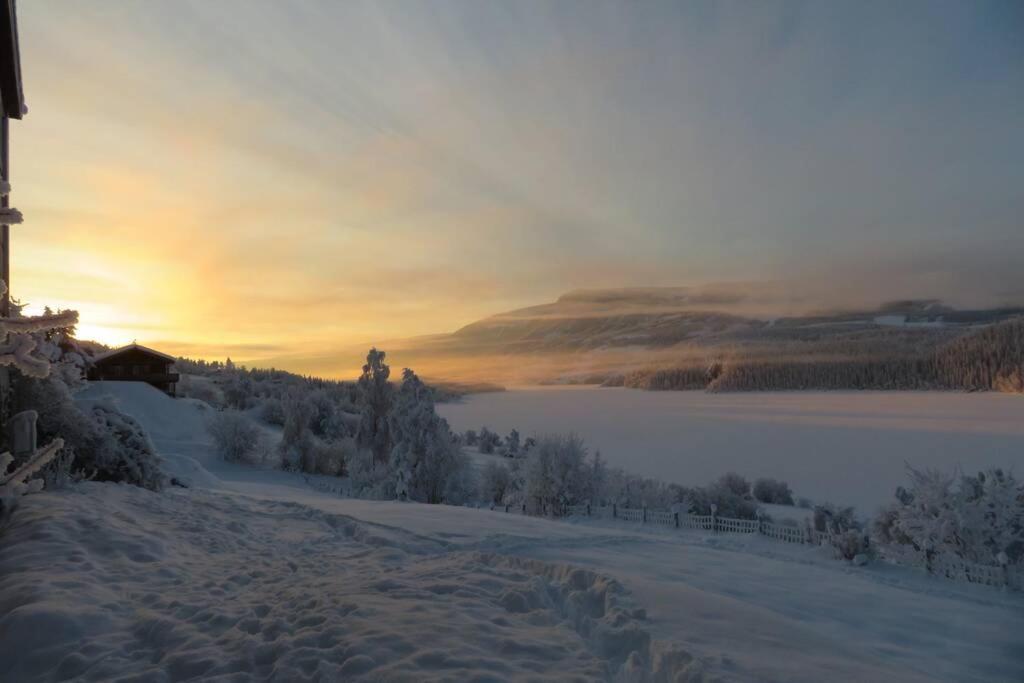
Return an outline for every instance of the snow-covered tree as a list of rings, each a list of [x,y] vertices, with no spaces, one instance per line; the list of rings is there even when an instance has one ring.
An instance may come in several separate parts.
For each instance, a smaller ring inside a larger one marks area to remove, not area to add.
[[[390,456],[392,440],[390,435],[388,418],[393,398],[393,389],[389,381],[390,369],[384,361],[387,353],[372,347],[367,356],[367,361],[357,382],[361,405],[361,416],[357,439],[360,448],[369,449],[377,463],[386,463]]]
[[[529,510],[559,515],[566,506],[585,502],[589,491],[589,473],[586,459],[587,451],[582,439],[573,433],[565,436],[550,435],[539,438],[536,446],[529,454],[525,470],[525,501]]]
[[[794,505],[794,501],[791,489],[787,483],[779,480],[768,478],[759,478],[754,483],[752,491],[754,498],[760,502],[769,504],[790,505]]]
[[[973,476],[960,477],[934,470],[918,470],[908,467],[911,486],[897,489],[896,501],[882,511],[874,522],[874,536],[878,542],[897,550],[903,545],[929,557],[937,553],[949,553],[971,562],[986,564],[1018,563],[1024,561],[1024,488],[1007,472],[992,470]]]
[[[469,467],[467,459],[460,452],[453,439],[447,422],[436,414],[432,391],[409,369],[405,369],[401,386],[395,396],[389,419],[389,431],[393,444],[389,465],[395,479],[395,495],[399,498],[430,503],[455,502],[453,496],[463,497],[468,491],[461,491]]]

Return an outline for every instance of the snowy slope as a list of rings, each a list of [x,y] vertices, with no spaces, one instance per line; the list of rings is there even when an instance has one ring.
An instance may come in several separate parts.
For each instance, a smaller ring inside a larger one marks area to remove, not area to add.
[[[196,487],[156,494],[131,487],[92,483],[27,497],[0,538],[0,658],[3,680],[117,680],[117,676],[177,680],[239,677],[282,680],[574,680],[877,681],[1012,681],[1024,679],[1024,596],[945,582],[892,566],[851,567],[832,560],[823,549],[780,544],[759,538],[705,536],[697,532],[649,531],[635,525],[555,522],[483,510],[345,499],[312,491],[297,477],[216,463],[201,426],[205,414],[190,402],[174,401],[143,385],[95,385],[82,400],[114,399],[146,427],[171,468],[194,468]]]

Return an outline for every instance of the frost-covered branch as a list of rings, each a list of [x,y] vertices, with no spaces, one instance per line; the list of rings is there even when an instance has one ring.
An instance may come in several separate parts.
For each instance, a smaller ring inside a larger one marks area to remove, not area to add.
[[[65,311],[60,313],[37,316],[13,317],[0,317],[0,365],[8,365],[16,367],[27,376],[45,378],[49,372],[50,366],[48,361],[32,354],[39,342],[31,335],[42,332],[75,325],[79,319],[76,311]],[[6,283],[0,279],[0,299],[7,293]]]
[[[32,482],[25,481],[53,460],[64,444],[63,439],[56,438],[46,446],[36,451],[26,462],[9,474],[0,474],[0,498],[19,495],[23,493],[41,489],[43,480],[36,480]],[[0,456],[0,463],[6,469],[12,459],[9,453],[5,453]]]
[[[0,207],[0,224],[7,225],[21,224],[23,221],[23,215],[18,209],[11,207]],[[5,196],[11,193],[11,187],[8,181],[0,181],[0,195]]]

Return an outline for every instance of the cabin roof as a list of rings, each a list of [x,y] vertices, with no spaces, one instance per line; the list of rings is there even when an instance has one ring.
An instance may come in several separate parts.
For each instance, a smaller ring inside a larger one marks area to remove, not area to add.
[[[0,0],[0,107],[4,116],[21,120],[25,107],[20,61],[15,0]]]
[[[130,351],[139,351],[159,357],[170,362],[174,362],[178,359],[174,357],[136,343],[132,343],[123,347],[106,352],[93,357],[91,362],[95,363],[102,360],[106,360]]]

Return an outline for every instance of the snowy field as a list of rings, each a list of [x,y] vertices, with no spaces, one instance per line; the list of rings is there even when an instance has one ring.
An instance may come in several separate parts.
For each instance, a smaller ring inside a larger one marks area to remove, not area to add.
[[[825,548],[786,545],[761,538],[643,529],[631,524],[558,522],[474,509],[351,500],[312,491],[299,476],[223,464],[214,458],[203,425],[208,414],[194,401],[174,400],[142,384],[92,384],[82,401],[110,396],[145,426],[173,472],[195,485],[158,494],[127,486],[92,483],[24,498],[0,538],[0,679],[15,681],[84,680],[490,681],[517,680],[732,681],[1024,681],[1024,595],[943,581],[909,569],[880,565],[855,567],[833,560]]]
[[[576,431],[593,448],[598,448],[609,462],[636,473],[688,485],[704,484],[731,470],[752,478],[767,476],[788,480],[797,496],[855,506],[864,514],[873,514],[878,505],[890,501],[895,487],[905,483],[905,464],[951,469],[958,465],[969,472],[990,467],[1013,468],[1019,475],[1024,469],[1024,397],[999,393],[907,392],[754,393],[652,392],[619,388],[551,387],[472,395],[458,403],[440,404],[437,410],[459,431],[486,426],[503,434],[515,427],[523,434]]]

